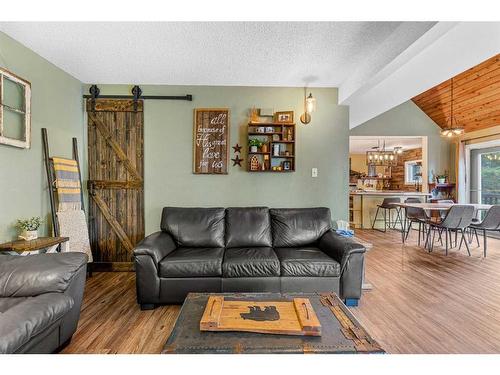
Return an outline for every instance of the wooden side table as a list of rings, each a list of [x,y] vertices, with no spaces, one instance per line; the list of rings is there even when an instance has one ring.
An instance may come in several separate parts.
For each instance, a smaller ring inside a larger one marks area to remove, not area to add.
[[[16,253],[20,255],[28,255],[33,252],[37,251],[39,253],[44,250],[47,253],[54,253],[60,244],[62,253],[66,250],[69,239],[69,237],[40,237],[36,239],[28,241],[24,240],[18,240],[1,244],[0,245],[0,253],[10,253],[8,254]]]

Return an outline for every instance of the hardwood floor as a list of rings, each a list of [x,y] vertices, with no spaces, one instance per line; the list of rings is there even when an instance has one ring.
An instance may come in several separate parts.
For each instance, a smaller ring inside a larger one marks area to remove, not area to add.
[[[370,334],[390,353],[500,353],[500,240],[488,239],[488,258],[482,258],[482,249],[473,247],[471,257],[466,256],[465,247],[459,252],[454,248],[447,257],[438,246],[430,255],[417,246],[415,236],[405,246],[401,245],[399,232],[391,231],[385,234],[369,230],[357,230],[357,236],[374,245],[367,255],[366,277],[373,284],[374,290],[364,293],[359,307],[351,309]],[[62,353],[159,353],[170,333],[180,310],[180,306],[163,306],[151,311],[141,311],[135,300],[135,274],[128,272],[96,273],[87,283],[79,326],[69,346]]]

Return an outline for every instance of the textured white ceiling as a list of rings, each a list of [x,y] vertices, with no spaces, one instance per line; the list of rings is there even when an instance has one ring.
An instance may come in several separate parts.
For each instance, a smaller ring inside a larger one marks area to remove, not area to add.
[[[383,143],[385,139],[385,145],[387,150],[392,150],[396,147],[403,147],[403,150],[413,149],[422,147],[422,139],[418,137],[411,138],[409,137],[399,138],[389,137],[391,138],[377,137],[350,137],[349,144],[349,152],[352,154],[364,154],[365,152],[370,150],[374,147],[378,146],[380,139],[380,146],[383,147]]]
[[[337,87],[354,73],[359,66],[369,64],[371,57],[380,55],[380,47],[394,32],[401,32],[400,22],[235,22],[218,23],[212,22],[197,23],[165,22],[102,23],[34,22],[1,22],[0,30],[17,40],[78,79],[86,83],[95,83],[211,85],[280,86],[316,86]]]

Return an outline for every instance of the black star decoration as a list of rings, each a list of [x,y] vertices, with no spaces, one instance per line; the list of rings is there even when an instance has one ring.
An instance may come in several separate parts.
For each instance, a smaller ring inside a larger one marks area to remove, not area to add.
[[[240,153],[242,148],[243,147],[238,145],[240,144],[236,144],[236,145],[231,148],[233,148],[235,153]]]
[[[233,162],[233,166],[236,166],[237,165],[241,167],[241,162],[245,159],[240,158],[239,155],[235,155],[237,156],[233,159],[231,159]]]

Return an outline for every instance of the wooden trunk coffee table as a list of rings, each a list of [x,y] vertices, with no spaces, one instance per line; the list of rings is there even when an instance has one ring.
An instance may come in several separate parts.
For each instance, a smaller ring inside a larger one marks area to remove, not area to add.
[[[251,353],[255,354],[304,353],[337,353],[341,354],[350,353],[384,353],[383,349],[368,334],[338,297],[333,293],[224,293],[218,294],[190,293],[185,300],[178,319],[168,340],[162,352],[164,354],[182,354]],[[243,332],[213,332],[200,330],[200,323],[210,296],[223,296],[225,301],[248,301],[251,307],[253,302],[274,301],[291,301],[295,298],[308,298],[321,325],[321,336],[297,336]]]

